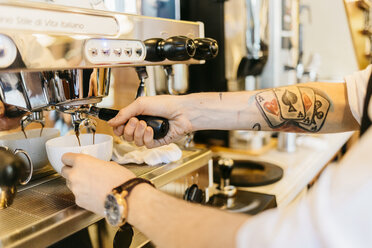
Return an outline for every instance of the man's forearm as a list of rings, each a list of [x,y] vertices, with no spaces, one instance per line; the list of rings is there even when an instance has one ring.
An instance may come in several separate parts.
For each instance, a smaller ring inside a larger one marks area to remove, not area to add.
[[[128,202],[129,206],[128,221],[142,232],[154,242],[159,247],[220,247],[233,247],[238,229],[248,218],[246,215],[232,214],[215,209],[185,202],[165,194],[147,185],[143,184],[138,186],[133,190]]]
[[[215,129],[224,129],[231,130],[236,129],[298,132],[326,133],[348,131],[358,129],[358,124],[351,113],[347,98],[345,83],[308,83],[278,88],[255,91],[215,93],[203,93],[186,96],[185,101],[185,107],[193,126],[194,130]]]

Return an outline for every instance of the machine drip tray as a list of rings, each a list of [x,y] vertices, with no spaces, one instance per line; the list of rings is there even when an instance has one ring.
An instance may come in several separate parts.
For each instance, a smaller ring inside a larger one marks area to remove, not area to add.
[[[283,169],[276,165],[266,162],[261,161],[241,160],[234,160],[234,167],[231,174],[230,180],[230,184],[239,187],[246,187],[261,186],[271,184],[276,182],[280,180],[283,176]],[[217,168],[214,171],[214,182],[219,184],[220,180],[220,174]]]
[[[254,215],[268,209],[274,208],[277,206],[276,201],[276,197],[273,195],[245,191],[237,190],[237,194],[233,197],[229,198],[221,194],[218,194],[211,197],[207,205],[219,208],[225,210],[229,212],[249,214],[250,215]]]

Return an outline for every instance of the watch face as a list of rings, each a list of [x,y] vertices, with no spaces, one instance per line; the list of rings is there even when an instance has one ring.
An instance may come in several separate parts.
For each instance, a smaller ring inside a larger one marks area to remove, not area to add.
[[[123,208],[123,207],[119,205],[114,195],[110,194],[106,197],[106,198],[104,206],[105,208],[105,214],[107,222],[112,225],[115,226],[119,225],[121,223],[121,219]]]

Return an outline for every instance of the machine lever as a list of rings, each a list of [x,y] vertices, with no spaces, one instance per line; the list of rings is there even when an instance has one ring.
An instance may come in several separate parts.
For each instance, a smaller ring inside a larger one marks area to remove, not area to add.
[[[139,119],[140,120],[144,120],[147,124],[149,126],[153,129],[154,133],[154,139],[159,139],[164,138],[167,134],[169,130],[169,124],[168,120],[162,117],[151,116],[145,115],[140,115],[135,117]],[[89,115],[90,114],[99,118],[99,119],[107,121],[113,118],[117,115],[119,111],[117,110],[105,108],[100,108],[92,106],[89,111]]]

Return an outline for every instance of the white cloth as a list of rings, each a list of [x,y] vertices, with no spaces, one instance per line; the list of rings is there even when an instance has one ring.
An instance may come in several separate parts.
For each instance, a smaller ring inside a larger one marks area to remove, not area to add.
[[[372,65],[369,65],[366,69],[362,71],[356,72],[353,74],[345,77],[345,80],[347,89],[348,99],[351,111],[354,117],[359,123],[360,124],[362,118],[364,101],[365,101],[365,97],[367,89],[368,81],[372,71]]]
[[[372,247],[372,161],[371,157],[372,137],[372,128],[370,128],[361,139],[345,156],[339,164],[329,166],[307,196],[300,202],[281,210],[277,209],[268,211],[247,221],[240,229],[236,238],[237,247],[328,247],[343,248]],[[354,117],[360,122],[362,117],[364,100],[368,81],[372,69],[371,65],[365,70],[345,78],[347,86],[349,103]]]
[[[123,143],[114,147],[112,159],[116,162],[120,164],[126,164],[131,163],[140,164],[155,165],[164,164],[179,160],[182,156],[182,151],[177,145],[173,143],[156,148],[148,149],[145,147],[135,147],[127,143],[123,142]]]

